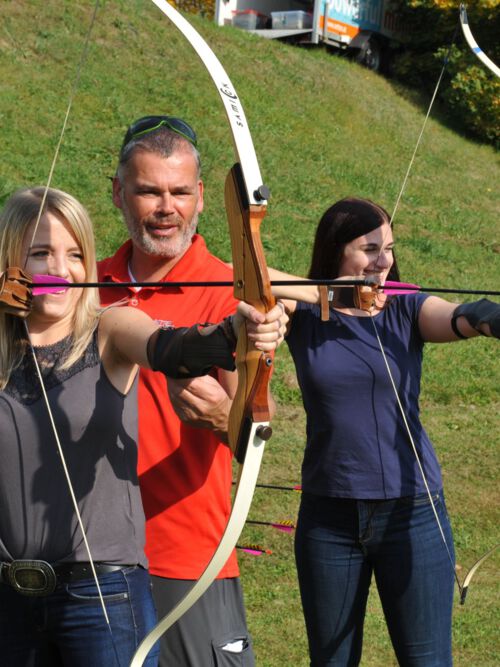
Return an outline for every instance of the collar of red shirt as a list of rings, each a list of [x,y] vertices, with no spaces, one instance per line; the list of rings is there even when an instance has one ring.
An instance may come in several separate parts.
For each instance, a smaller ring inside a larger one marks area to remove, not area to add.
[[[191,245],[181,258],[169,272],[162,277],[161,282],[170,281],[187,281],[199,279],[198,270],[205,254],[208,253],[204,239],[200,234],[194,234]],[[104,272],[100,274],[100,279],[105,282],[130,282],[130,276],[128,271],[128,267],[132,251],[132,241],[129,239],[120,247],[112,257],[106,259],[99,263],[104,266]],[[155,288],[144,288],[147,289],[157,289]]]

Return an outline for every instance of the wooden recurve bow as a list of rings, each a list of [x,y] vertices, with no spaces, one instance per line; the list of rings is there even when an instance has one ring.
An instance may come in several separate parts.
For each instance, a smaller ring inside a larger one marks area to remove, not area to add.
[[[234,278],[234,293],[237,298],[246,301],[262,312],[267,312],[274,304],[260,234],[260,226],[266,211],[266,203],[269,193],[262,181],[255,151],[242,106],[234,87],[218,59],[200,35],[173,7],[163,0],[152,0],[182,33],[191,44],[211,75],[222,99],[231,128],[237,159],[226,180],[225,199],[233,252]],[[215,579],[235,547],[246,520],[253,496],[266,441],[271,436],[268,388],[274,355],[256,350],[246,333],[246,326],[242,325],[239,333],[236,354],[236,364],[238,372],[238,386],[229,417],[228,437],[230,446],[240,466],[239,474],[230,517],[215,553],[200,577],[187,594],[170,613],[166,615],[144,639],[131,662],[131,667],[140,667],[154,644],[201,596]]]

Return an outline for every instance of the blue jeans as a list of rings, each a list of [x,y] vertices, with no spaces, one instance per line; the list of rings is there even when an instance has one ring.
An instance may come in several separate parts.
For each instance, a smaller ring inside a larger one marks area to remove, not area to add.
[[[106,623],[94,580],[86,579],[66,584],[59,584],[53,593],[44,597],[30,597],[19,594],[7,584],[0,584],[0,660],[2,667],[90,667],[128,667],[136,648],[144,636],[156,624],[156,615],[152,598],[149,574],[142,567],[131,567],[100,576],[99,581],[111,627]],[[158,660],[158,644],[144,664],[150,667],[156,667]]]
[[[296,534],[295,550],[302,604],[307,628],[311,667],[359,665],[361,657],[364,618],[371,579],[374,575],[392,642],[399,664],[408,667],[448,667],[452,666],[451,645],[451,625],[454,583],[454,572],[427,495],[383,501],[363,501],[322,497],[303,493]],[[439,518],[453,559],[454,555],[451,530],[442,494],[435,494],[434,499]]]

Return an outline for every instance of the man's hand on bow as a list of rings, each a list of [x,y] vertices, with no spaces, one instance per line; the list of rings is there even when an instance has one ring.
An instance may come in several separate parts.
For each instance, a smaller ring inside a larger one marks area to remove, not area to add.
[[[240,302],[237,312],[233,318],[233,327],[236,334],[245,318],[248,336],[258,350],[265,352],[273,351],[283,342],[289,317],[286,313],[283,305],[279,302],[270,310],[266,313],[262,313],[257,310],[245,302]]]
[[[228,417],[231,405],[231,399],[224,388],[215,378],[209,375],[188,379],[168,379],[167,383],[170,401],[178,417],[185,423],[195,428],[207,428],[213,431],[221,441],[227,442],[227,433]]]
[[[32,280],[29,274],[16,267],[8,267],[0,276],[0,312],[24,318],[28,316],[31,311],[32,305]]]

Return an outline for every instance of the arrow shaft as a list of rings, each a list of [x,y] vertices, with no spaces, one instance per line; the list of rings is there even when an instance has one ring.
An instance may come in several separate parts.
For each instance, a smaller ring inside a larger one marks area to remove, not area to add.
[[[34,282],[34,294],[37,295],[39,289],[52,288],[62,289],[81,288],[131,288],[148,287],[165,288],[192,287],[230,287],[234,283],[230,281],[180,281],[128,282],[96,282],[64,283],[48,280]],[[390,291],[416,292],[462,294],[475,295],[500,296],[500,290],[482,290],[455,288],[445,288],[421,286],[409,286],[405,284],[400,287],[391,284]],[[304,279],[300,280],[278,280],[270,282],[272,286],[336,286],[353,286],[357,285],[366,286],[374,286],[369,280],[357,279],[349,280],[329,279],[313,280]]]

